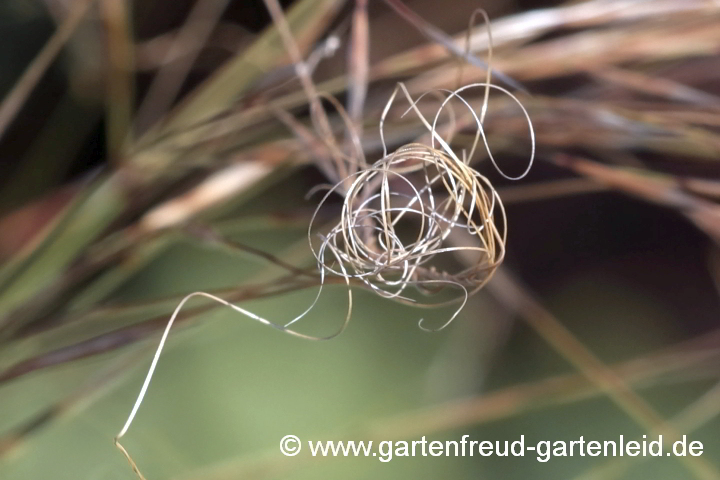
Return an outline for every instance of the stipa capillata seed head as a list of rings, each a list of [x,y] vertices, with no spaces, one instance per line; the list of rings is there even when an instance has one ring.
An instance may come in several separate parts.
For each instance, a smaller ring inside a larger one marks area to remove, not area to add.
[[[482,287],[503,259],[505,236],[505,214],[499,197],[488,180],[466,164],[452,159],[440,151],[423,144],[413,143],[404,146],[357,174],[345,196],[339,222],[324,238],[321,249],[332,251],[332,258],[345,264],[343,271],[333,264],[327,264],[320,255],[320,267],[332,274],[350,277],[359,281],[381,296],[388,298],[404,298],[403,293],[410,285],[429,293],[444,285],[459,288],[463,297]],[[456,272],[438,270],[434,265],[437,256],[460,248],[474,250],[479,253],[479,262],[472,267]],[[462,229],[477,240],[478,247],[446,247],[444,242],[455,229]],[[423,179],[419,185],[415,178]]]
[[[448,320],[436,330],[442,329],[455,319],[466,304],[469,295],[477,291],[487,283],[504,258],[507,223],[501,199],[489,180],[469,165],[477,146],[482,142],[488,157],[501,175],[511,180],[524,178],[532,166],[535,150],[535,139],[530,118],[520,102],[510,91],[490,83],[490,47],[486,82],[468,85],[453,91],[441,90],[435,92],[445,96],[431,124],[416,106],[423,95],[414,101],[405,86],[400,83],[388,101],[380,120],[380,137],[383,147],[383,156],[370,166],[366,163],[359,139],[353,134],[352,123],[337,100],[316,91],[304,64],[296,53],[295,63],[311,105],[311,116],[330,155],[318,164],[335,184],[320,202],[309,226],[310,245],[318,264],[319,288],[314,300],[307,309],[288,322],[276,323],[207,292],[194,292],[184,297],[171,315],[133,408],[115,441],[139,478],[144,479],[133,459],[119,441],[128,431],[144,398],[171,328],[183,306],[193,297],[204,297],[232,309],[245,317],[298,337],[315,340],[326,340],[339,335],[349,323],[353,306],[352,283],[360,283],[382,297],[425,306],[460,302],[459,306]],[[520,107],[528,123],[532,150],[526,171],[516,177],[508,176],[499,168],[490,148],[483,126],[491,88],[507,95]],[[316,337],[299,332],[290,327],[309,313],[318,302],[327,274],[342,277],[347,287],[348,303],[347,313],[341,327],[330,336]],[[395,97],[401,89],[412,110],[430,134],[430,143],[409,143],[388,154],[383,128],[384,122]],[[470,153],[459,158],[450,146],[452,133],[444,139],[437,131],[438,119],[453,98],[466,107],[477,128]],[[320,102],[319,97],[328,98],[348,126],[358,158],[352,157],[336,144]],[[339,221],[321,236],[319,246],[313,244],[313,223],[324,203],[335,191],[344,197]],[[405,293],[410,287],[428,295],[451,287],[461,293],[453,299],[432,303],[417,302]],[[439,256],[462,252],[475,254],[476,260],[471,266],[452,271],[441,268],[446,262],[436,262]],[[463,95],[473,88],[484,88],[484,97],[479,116]],[[289,35],[279,6],[275,0],[266,0],[271,12],[279,16],[280,32]],[[470,240],[469,244],[448,243],[449,238],[460,231]]]
[[[412,106],[406,112],[413,110],[431,134],[431,144],[415,143],[407,144],[388,154],[386,149],[382,158],[336,184],[319,204],[319,210],[332,192],[338,191],[344,197],[339,222],[322,237],[320,247],[313,249],[321,271],[363,284],[380,296],[425,306],[438,306],[460,301],[459,309],[438,329],[444,328],[460,313],[470,295],[485,285],[504,258],[507,224],[502,201],[490,181],[468,164],[481,139],[489,157],[502,176],[511,179],[523,178],[529,170],[534,156],[534,138],[529,117],[523,108],[529,124],[533,149],[529,164],[524,173],[517,177],[510,177],[499,169],[491,152],[483,128],[483,121],[459,93],[474,87],[498,88],[522,106],[511,93],[499,87],[485,83],[471,85],[447,92],[432,124],[426,120],[404,86],[398,84]],[[440,114],[451,98],[458,98],[469,110],[478,127],[470,156],[461,159],[451,148],[449,139],[442,139],[435,128]],[[472,266],[455,271],[444,270],[437,256],[471,251],[476,259]],[[455,299],[431,303],[419,301],[404,295],[409,286],[427,295],[449,287],[459,292]],[[469,244],[448,246],[446,240],[461,230],[470,240]],[[384,119],[394,98],[393,93],[381,119],[381,139]]]

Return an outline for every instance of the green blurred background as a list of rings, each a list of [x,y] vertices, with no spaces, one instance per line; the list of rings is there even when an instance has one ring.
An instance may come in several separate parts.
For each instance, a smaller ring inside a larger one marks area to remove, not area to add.
[[[520,187],[499,177],[482,158],[478,168],[496,182],[506,203],[509,226],[506,272],[606,365],[626,365],[620,375],[666,420],[680,415],[676,430],[704,443],[703,465],[694,471],[677,458],[615,459],[577,457],[538,462],[534,456],[499,458],[395,458],[387,464],[375,458],[283,458],[277,447],[288,433],[306,440],[459,440],[465,433],[475,440],[557,440],[639,438],[650,433],[614,403],[523,320],[529,311],[491,288],[475,295],[450,328],[431,334],[417,328],[419,318],[439,325],[454,309],[425,310],[404,306],[355,288],[355,309],[348,330],[330,342],[308,342],[282,334],[222,308],[195,315],[173,330],[146,399],[123,442],[148,479],[361,478],[396,479],[654,479],[715,478],[720,465],[718,300],[717,209],[720,108],[712,102],[685,108],[683,102],[657,93],[650,109],[650,92],[587,82],[594,65],[580,65],[574,71],[524,77],[522,68],[510,71],[539,99],[594,100],[579,117],[605,119],[604,105],[617,105],[630,138],[654,136],[652,146],[609,138],[596,144],[558,124],[547,106],[530,104],[539,124],[539,162]],[[235,130],[230,141],[183,140],[145,158],[133,145],[112,151],[114,96],[108,102],[107,29],[101,7],[93,6],[7,128],[0,141],[2,269],[0,273],[0,479],[102,480],[131,479],[135,476],[112,442],[130,410],[159,339],[158,330],[183,294],[197,290],[229,288],[275,280],[283,271],[245,252],[234,251],[174,226],[144,237],[134,229],[153,207],[183,194],[238,157],[260,158],[257,148],[293,135],[270,121]],[[192,218],[234,240],[303,267],[311,267],[305,222],[318,197],[304,198],[309,189],[327,180],[307,161],[284,162],[299,155],[290,148],[259,183],[196,212]],[[68,13],[71,1],[6,0],[0,4],[0,92],[5,96]],[[231,1],[221,12],[213,46],[200,52],[173,103],[217,79],[217,70],[241,57],[272,23],[262,1]],[[195,2],[157,0],[125,3],[136,70],[130,74],[133,96],[142,99],[156,70],[151,42],[182,26]],[[718,93],[720,37],[707,33],[700,53],[674,52],[608,61],[611,65],[685,85],[711,96]],[[580,22],[557,26],[499,52],[501,65],[510,65],[524,46],[568,38],[584,29],[636,39],[637,32],[660,45],[678,2],[644,2],[659,13],[640,26],[625,18],[599,26]],[[474,7],[485,7],[494,21],[543,7],[545,13],[582,4],[525,0],[480,2],[406,1],[414,11],[460,39]],[[374,64],[428,41],[382,2],[369,2],[369,63]],[[532,190],[532,186],[577,179],[552,159],[557,152],[591,158],[610,167],[641,173],[640,188],[593,176],[576,191]],[[331,333],[344,319],[347,299],[343,286],[328,286],[317,307],[297,325],[313,335]],[[291,319],[315,298],[312,289],[243,302],[243,307],[278,322]],[[422,77],[428,63],[371,81],[364,122],[371,136],[394,81]],[[331,12],[314,37],[336,28],[346,37],[355,2],[335,2],[338,8],[307,2],[284,2],[284,7]],[[526,146],[521,133],[489,128],[503,153],[518,169]],[[662,109],[657,104],[713,119],[679,126],[644,117],[639,111]],[[266,88],[258,79],[217,101],[234,113],[252,108],[256,91]],[[701,7],[676,22],[684,29],[720,27],[718,11]],[[317,69],[318,83],[333,78],[346,69],[346,44]],[[279,83],[280,97],[300,91],[298,85]],[[706,180],[706,190],[686,189],[685,182]],[[380,156],[372,137],[366,149],[369,159]],[[299,103],[292,112],[305,119],[307,110]],[[148,330],[122,330],[152,321]],[[282,64],[281,43],[271,49]],[[620,12],[634,2],[615,2]],[[509,120],[502,111],[495,122]]]

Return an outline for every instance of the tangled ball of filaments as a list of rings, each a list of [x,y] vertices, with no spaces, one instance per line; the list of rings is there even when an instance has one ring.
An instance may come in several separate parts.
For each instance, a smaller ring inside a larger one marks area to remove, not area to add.
[[[467,86],[447,94],[432,124],[425,119],[403,85],[399,85],[415,112],[431,134],[431,144],[411,143],[399,148],[340,182],[328,192],[318,206],[318,210],[334,191],[344,196],[340,221],[323,236],[319,248],[313,250],[321,272],[360,282],[381,296],[423,306],[438,306],[460,301],[459,308],[440,329],[449,324],[462,310],[469,296],[484,287],[504,258],[507,227],[505,212],[500,197],[488,179],[469,165],[469,157],[460,158],[436,131],[438,117],[451,98],[458,98],[469,110],[476,121],[477,133],[472,152],[481,140],[490,158],[500,174],[509,179],[523,178],[530,169],[534,155],[534,138],[529,117],[515,97],[504,89],[486,83]],[[496,88],[511,96],[521,107],[528,121],[533,149],[527,169],[518,177],[510,177],[499,169],[490,150],[483,127],[483,113],[480,118],[458,93],[473,87]],[[448,271],[441,267],[451,262],[435,261],[438,255],[461,251],[474,253],[475,262],[463,269]],[[421,302],[404,294],[410,286],[425,294],[433,294],[450,287],[460,293],[452,299],[435,302]],[[387,114],[393,94],[383,115]]]
[[[425,144],[413,143],[404,146],[356,174],[345,196],[339,223],[325,235],[316,255],[320,267],[329,273],[360,281],[381,296],[419,304],[403,294],[410,285],[425,293],[434,293],[446,287],[455,287],[460,293],[461,306],[448,322],[453,320],[462,308],[468,296],[481,288],[490,278],[503,259],[505,250],[506,217],[500,198],[488,179],[465,163]],[[478,260],[472,266],[455,272],[439,271],[432,261],[437,255],[458,250],[475,250]],[[462,230],[475,239],[473,246],[445,246],[444,241],[456,230]],[[330,250],[334,263],[325,262],[325,253]],[[433,305],[449,303],[445,301]]]

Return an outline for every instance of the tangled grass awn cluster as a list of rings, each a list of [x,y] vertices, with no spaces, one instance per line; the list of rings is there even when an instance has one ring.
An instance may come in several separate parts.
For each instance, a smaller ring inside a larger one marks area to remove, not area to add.
[[[146,480],[131,456],[119,441],[128,431],[145,396],[171,328],[183,306],[193,297],[204,297],[228,307],[246,317],[294,336],[311,340],[328,340],[342,333],[350,321],[353,301],[352,285],[362,286],[385,298],[420,306],[459,305],[453,314],[439,327],[429,328],[419,321],[420,328],[429,331],[441,330],[451,323],[463,309],[469,296],[484,287],[504,258],[507,222],[501,199],[489,180],[469,165],[478,146],[482,143],[490,160],[501,175],[509,180],[518,180],[526,176],[532,166],[535,153],[534,131],[527,111],[511,92],[490,82],[492,70],[488,68],[486,82],[467,85],[453,91],[443,90],[434,92],[444,97],[431,124],[417,106],[422,96],[414,100],[403,83],[399,83],[385,106],[379,124],[383,156],[371,165],[367,165],[358,138],[352,138],[357,158],[343,152],[330,134],[325,112],[321,110],[319,97],[327,98],[338,111],[352,135],[352,123],[339,102],[328,95],[315,92],[314,86],[305,89],[314,108],[311,113],[318,135],[335,162],[331,168],[319,161],[319,165],[334,184],[319,202],[308,228],[310,247],[317,263],[320,283],[315,299],[307,309],[286,323],[276,323],[209,293],[197,291],[184,297],[172,314],[164,331],[139,394],[123,427],[115,438],[115,445],[122,451],[139,479]],[[492,154],[483,126],[491,90],[496,90],[510,97],[521,109],[528,123],[531,143],[530,159],[523,173],[515,177],[507,175],[501,170]],[[315,337],[297,331],[291,326],[306,316],[318,302],[327,275],[342,277],[346,285],[348,298],[347,315],[337,332],[325,337]],[[413,142],[388,152],[383,129],[384,123],[398,92],[402,92],[410,105],[405,114],[413,111],[430,134],[430,144]],[[438,131],[438,121],[446,107],[455,119],[449,101],[458,100],[468,111],[477,128],[472,148],[460,156],[451,148],[452,130],[443,138]],[[340,219],[327,233],[315,235],[313,225],[323,205],[334,193],[343,197]],[[478,261],[471,267],[452,272],[439,269],[436,257],[461,250],[473,251]],[[427,296],[450,289],[458,294],[434,303],[423,303],[407,294],[412,289]],[[482,88],[485,94],[479,116],[463,95],[470,90]],[[447,247],[445,240],[459,229],[474,239],[472,245]],[[299,77],[307,76],[305,68],[297,68]],[[278,22],[282,33],[283,19],[279,17]],[[312,240],[319,235],[319,243]]]
[[[430,295],[446,286],[461,292],[457,299],[429,305],[439,306],[460,301],[460,306],[448,320],[438,328],[431,329],[419,324],[424,330],[440,330],[449,324],[461,311],[470,295],[478,291],[491,277],[504,258],[507,227],[505,212],[500,198],[489,180],[469,165],[469,161],[481,138],[490,158],[494,162],[480,119],[459,93],[472,88],[496,88],[513,98],[524,112],[530,128],[533,151],[527,169],[518,177],[507,176],[498,168],[499,173],[509,179],[521,179],[528,173],[534,158],[534,141],[530,119],[520,102],[508,90],[486,83],[478,83],[448,92],[431,125],[424,117],[402,83],[395,91],[402,90],[415,112],[431,133],[431,144],[413,143],[405,145],[388,154],[386,148],[381,159],[334,186],[319,204],[318,210],[330,195],[349,184],[345,192],[340,221],[324,238],[320,248],[315,254],[319,268],[327,273],[358,281],[380,296],[419,305],[417,301],[403,295],[409,286]],[[470,155],[461,160],[435,129],[442,111],[453,97],[460,99],[474,117],[477,127],[475,141]],[[479,258],[475,265],[457,272],[439,271],[431,262],[436,256],[458,250],[473,250]],[[443,243],[455,229],[461,229],[477,239],[477,246],[447,247]],[[329,249],[335,261],[332,265],[325,262],[325,253]],[[381,138],[384,118],[394,98],[394,93],[389,101],[381,122]]]

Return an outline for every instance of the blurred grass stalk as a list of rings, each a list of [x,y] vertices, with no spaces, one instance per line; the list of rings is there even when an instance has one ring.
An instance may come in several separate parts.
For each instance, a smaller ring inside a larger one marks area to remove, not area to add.
[[[122,165],[116,172],[102,175],[76,199],[77,205],[67,211],[61,221],[44,236],[43,240],[19,253],[0,270],[0,332],[0,337],[7,338],[27,321],[22,315],[12,316],[25,304],[59,277],[65,269],[87,250],[88,245],[129,208],[133,191],[160,184],[168,177],[182,172],[181,162],[176,161],[177,153],[170,145],[161,143],[148,150],[142,150],[121,161]],[[282,47],[277,44],[275,30],[270,28],[250,49],[213,76],[190,100],[183,103],[172,115],[172,122],[145,135],[138,143],[153,142],[152,138],[162,138],[167,132],[184,125],[198,123],[222,111],[254,81],[270,69],[281,64],[284,56]],[[342,2],[335,0],[316,2],[305,0],[294,7],[287,17],[300,45],[307,48],[320,33]],[[197,132],[181,135],[183,141],[191,144],[198,140]],[[66,31],[80,22],[76,21],[66,28],[59,40],[51,40],[52,44],[59,43],[70,35]],[[15,105],[17,95],[12,94],[2,105]],[[262,163],[262,158],[246,160]],[[46,60],[42,65],[46,67],[50,60]],[[26,85],[23,77],[20,84]],[[32,84],[23,91],[31,89]],[[50,52],[56,53],[57,47]]]

